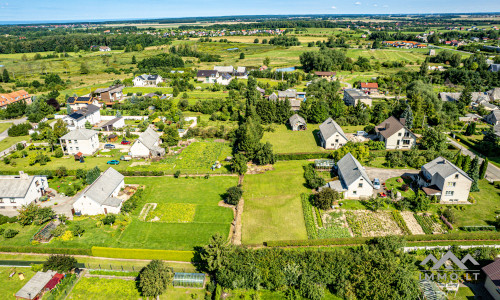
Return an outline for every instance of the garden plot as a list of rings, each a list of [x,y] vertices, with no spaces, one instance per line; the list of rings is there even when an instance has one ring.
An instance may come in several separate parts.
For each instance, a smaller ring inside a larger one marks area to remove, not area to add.
[[[414,216],[417,222],[418,222],[425,234],[438,234],[445,233],[445,231],[442,224],[436,216],[427,214],[414,214]]]
[[[322,239],[325,238],[343,238],[352,237],[351,231],[349,229],[344,213],[340,211],[335,211],[331,212],[327,212],[323,213],[321,217],[323,225],[323,227],[318,228],[318,238]]]
[[[150,211],[155,209],[157,205],[157,203],[146,203],[140,213],[139,218],[140,220],[144,221],[148,215]]]
[[[355,236],[367,237],[371,237],[391,235],[402,235],[403,233],[402,229],[401,229],[393,218],[390,212],[384,211],[374,212],[366,210],[360,210],[350,211],[350,210],[344,212],[350,228]]]
[[[196,204],[182,203],[160,203],[157,207],[152,210],[147,214],[146,221],[156,222],[175,223],[188,223],[193,221],[195,216],[196,208]]]
[[[401,215],[408,228],[413,235],[425,234],[425,233],[420,225],[415,218],[412,212],[404,211],[405,212],[401,212]]]

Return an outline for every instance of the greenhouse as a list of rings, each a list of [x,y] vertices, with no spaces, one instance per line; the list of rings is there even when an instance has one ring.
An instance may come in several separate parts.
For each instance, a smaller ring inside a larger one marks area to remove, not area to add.
[[[178,272],[174,273],[173,286],[190,287],[196,287],[203,288],[204,286],[205,278],[205,274],[201,273],[176,273]]]
[[[332,169],[334,166],[335,165],[335,161],[331,159],[318,159],[314,161],[315,168],[318,169]]]

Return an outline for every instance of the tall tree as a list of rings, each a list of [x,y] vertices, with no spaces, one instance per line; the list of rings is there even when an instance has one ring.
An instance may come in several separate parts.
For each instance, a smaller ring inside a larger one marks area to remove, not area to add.
[[[166,291],[168,286],[172,283],[173,279],[173,275],[172,271],[163,261],[159,260],[152,260],[149,264],[140,271],[139,276],[139,286],[143,295],[147,297],[156,297],[157,299]]]
[[[401,118],[404,118],[406,123],[405,125],[410,129],[413,127],[413,113],[410,106],[408,105],[406,109],[404,111],[401,116]]]
[[[462,165],[462,170],[467,173],[468,173],[471,166],[471,157],[469,155],[465,155],[464,158]]]
[[[222,268],[225,263],[227,259],[227,254],[232,251],[232,246],[218,233],[212,236],[212,237],[207,245],[203,247],[203,249],[200,255],[202,260],[206,262],[206,268],[209,273],[212,273]]]
[[[471,91],[472,93],[472,87],[469,85],[467,85],[460,95],[460,96],[457,103],[458,108],[462,111],[471,104],[472,100],[472,96]]]
[[[9,73],[7,70],[7,69],[4,68],[3,73],[3,74],[2,78],[3,82],[7,83],[10,82],[10,78]]]
[[[419,75],[423,77],[426,77],[428,73],[428,64],[429,58],[426,58],[423,63],[422,63],[420,68]]]
[[[488,166],[489,161],[488,158],[484,158],[481,164],[479,172],[479,179],[484,179],[485,177]]]
[[[472,183],[470,191],[473,192],[478,192],[479,190],[478,184],[479,176],[479,168],[480,170],[479,160],[478,156],[475,156],[471,163],[470,168],[467,174],[473,179],[473,183]]]

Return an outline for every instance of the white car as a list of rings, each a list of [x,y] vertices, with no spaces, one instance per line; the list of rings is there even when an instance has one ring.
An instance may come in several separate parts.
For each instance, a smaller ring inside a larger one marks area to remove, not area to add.
[[[380,184],[380,180],[377,178],[375,178],[373,182],[373,185],[374,189],[378,189],[376,190],[380,189],[381,185]]]

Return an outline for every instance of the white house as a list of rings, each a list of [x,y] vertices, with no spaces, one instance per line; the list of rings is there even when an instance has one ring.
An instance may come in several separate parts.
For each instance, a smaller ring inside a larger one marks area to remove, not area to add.
[[[141,158],[160,157],[165,154],[165,149],[159,146],[161,143],[160,134],[155,131],[150,127],[145,131],[144,131],[134,143],[130,149],[129,155],[135,158]]]
[[[100,125],[101,130],[106,131],[111,131],[125,127],[125,121],[124,117],[117,117],[108,121],[102,125]]]
[[[221,85],[225,85],[223,86],[229,85],[229,84],[233,78],[230,74],[225,73],[223,74],[217,78],[216,82]]]
[[[434,195],[439,198],[441,203],[445,203],[449,204],[456,203],[468,203],[469,192],[473,181],[464,171],[443,157],[439,157],[422,166],[421,171],[418,175],[418,184],[429,197]]]
[[[405,119],[398,120],[393,115],[374,128],[379,140],[384,142],[386,149],[411,149],[416,143],[417,138],[405,125]]]
[[[348,139],[340,126],[330,117],[322,123],[319,127],[319,135],[321,142],[321,146],[326,149],[337,149],[341,147],[347,143]]]
[[[157,87],[157,85],[163,81],[163,78],[159,75],[144,74],[138,76],[134,78],[133,83],[135,87]]]
[[[217,70],[198,70],[196,78],[197,81],[205,83],[216,83],[218,79],[220,76]]]
[[[484,286],[494,300],[500,300],[500,260],[497,260],[490,264],[489,264],[482,268],[482,270],[485,274],[486,275],[486,279],[484,285]]]
[[[495,126],[496,125],[500,124],[500,110],[495,110],[483,118],[485,122],[489,123],[490,124]]]
[[[87,107],[89,105],[93,105],[99,107],[100,107],[99,103],[98,98],[90,97],[69,97],[66,102],[70,107],[72,111],[76,111],[83,108]]]
[[[23,205],[26,205],[38,199],[45,194],[45,191],[48,187],[48,182],[46,176],[38,176],[40,175],[30,176],[21,171],[20,170],[19,175],[10,175],[0,176],[0,209],[11,208],[15,209],[19,208]]]
[[[97,179],[80,194],[77,196],[77,200],[74,202],[73,207],[75,213],[80,213],[83,215],[95,215],[112,213],[117,215],[120,211],[123,201],[122,199],[116,198],[121,189],[125,187],[124,180],[124,176],[120,173],[112,168],[108,168],[105,172],[100,175]]]
[[[340,193],[343,193],[346,199],[367,199],[373,195],[373,185],[365,170],[357,160],[350,152],[337,162],[337,169],[339,180],[329,182],[324,188],[328,187]]]
[[[91,104],[78,110],[63,118],[63,120],[67,125],[68,129],[71,130],[82,128],[85,128],[86,121],[93,125],[97,124],[101,122],[100,108],[97,106]]]
[[[60,138],[60,142],[62,149],[65,154],[73,155],[80,152],[85,155],[92,155],[98,150],[99,146],[98,132],[96,131],[83,128],[79,128],[71,131],[66,134]]]

